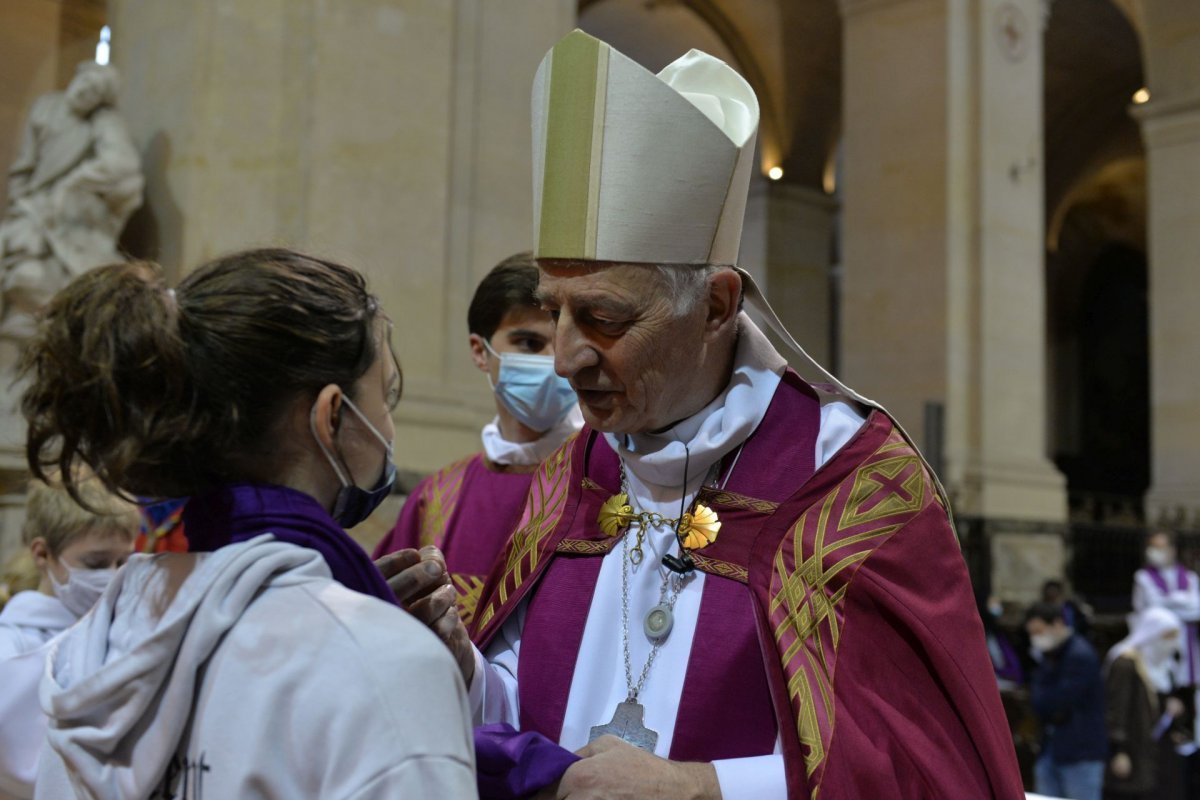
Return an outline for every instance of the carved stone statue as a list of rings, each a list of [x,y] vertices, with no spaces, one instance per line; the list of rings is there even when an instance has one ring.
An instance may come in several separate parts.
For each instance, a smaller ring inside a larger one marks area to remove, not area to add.
[[[35,314],[66,282],[89,269],[121,259],[115,244],[130,215],[141,205],[143,184],[139,156],[127,128],[114,106],[120,81],[115,68],[86,62],[80,64],[66,91],[41,95],[32,107],[17,157],[9,170],[8,209],[0,225],[0,383],[11,384],[11,369],[23,344],[34,332]]]
[[[33,104],[16,159],[9,171],[8,207],[0,225],[0,495],[13,491],[25,469],[23,446],[24,422],[17,407],[23,387],[16,381],[14,368],[26,341],[34,334],[37,312],[72,278],[92,268],[121,259],[115,244],[130,215],[142,204],[143,181],[138,153],[123,120],[113,108],[120,82],[115,68],[87,62],[80,64],[66,91],[42,95]]]

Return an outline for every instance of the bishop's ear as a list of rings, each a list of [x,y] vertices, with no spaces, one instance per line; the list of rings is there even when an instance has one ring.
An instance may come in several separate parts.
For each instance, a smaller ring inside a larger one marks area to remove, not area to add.
[[[739,312],[742,289],[740,276],[733,269],[720,269],[709,277],[708,315],[706,319],[706,333],[710,336],[715,336],[724,330],[726,326],[736,324],[736,319]]]

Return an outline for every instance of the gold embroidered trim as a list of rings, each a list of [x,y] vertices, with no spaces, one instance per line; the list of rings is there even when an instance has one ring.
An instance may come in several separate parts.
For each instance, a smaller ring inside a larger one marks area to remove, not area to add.
[[[696,568],[708,573],[736,580],[742,583],[748,583],[748,568],[723,560],[708,557],[701,553],[692,552],[692,557]]]
[[[604,541],[563,539],[556,547],[556,552],[589,555],[606,554],[612,550],[618,540],[611,539]]]
[[[419,529],[419,546],[441,545],[446,532],[449,520],[457,507],[466,470],[472,457],[467,457],[451,464],[434,474],[426,485],[428,488]]]
[[[774,513],[779,507],[779,503],[763,500],[724,490],[711,489],[706,487],[700,491],[701,500],[708,503],[749,510],[757,513],[766,514]]]
[[[835,727],[834,674],[842,630],[839,612],[855,572],[888,537],[898,531],[923,509],[930,495],[928,478],[918,457],[896,431],[863,465],[798,518],[776,552],[768,616],[780,655],[808,777],[813,778],[811,798],[818,798],[825,760]],[[811,530],[810,552],[805,551],[805,535]],[[791,544],[791,555],[785,555],[785,545]]]
[[[483,576],[452,574],[452,579],[455,589],[458,594],[456,603],[458,607],[460,616],[464,624],[469,626],[474,618],[480,598],[484,584]]]

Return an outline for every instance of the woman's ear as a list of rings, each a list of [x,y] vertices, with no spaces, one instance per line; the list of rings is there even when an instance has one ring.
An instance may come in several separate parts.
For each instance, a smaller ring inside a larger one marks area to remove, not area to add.
[[[318,394],[311,411],[311,424],[313,432],[321,446],[332,453],[336,451],[336,435],[340,422],[343,393],[340,387],[335,384],[328,384]]]
[[[469,337],[469,344],[471,351],[472,360],[478,369],[486,373],[490,373],[489,355],[484,338],[477,334],[472,333]]]

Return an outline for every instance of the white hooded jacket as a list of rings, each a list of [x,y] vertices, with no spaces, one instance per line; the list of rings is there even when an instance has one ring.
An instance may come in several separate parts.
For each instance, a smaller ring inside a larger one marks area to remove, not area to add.
[[[470,721],[464,688],[452,656],[431,632],[404,611],[334,583],[320,554],[264,536],[211,553],[134,556],[98,603],[51,651],[40,691],[41,706],[51,720],[37,781],[37,798],[189,797],[193,800],[240,797],[329,798],[476,797]]]
[[[36,591],[22,591],[13,596],[0,612],[0,659],[6,659],[36,649],[73,624],[77,619],[57,597]]]

